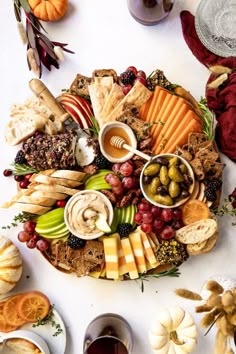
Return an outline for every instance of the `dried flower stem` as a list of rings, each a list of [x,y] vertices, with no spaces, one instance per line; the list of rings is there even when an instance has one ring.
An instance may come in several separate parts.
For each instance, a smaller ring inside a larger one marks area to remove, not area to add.
[[[224,290],[224,289],[217,281],[213,280],[209,280],[206,285],[207,290],[208,290],[215,294],[222,294]]]
[[[186,289],[180,288],[175,290],[175,294],[181,297],[191,300],[198,301],[202,300],[202,299],[201,295]]]
[[[214,354],[220,354],[225,353],[227,345],[227,336],[224,335],[220,329],[219,328],[216,334],[214,350]]]

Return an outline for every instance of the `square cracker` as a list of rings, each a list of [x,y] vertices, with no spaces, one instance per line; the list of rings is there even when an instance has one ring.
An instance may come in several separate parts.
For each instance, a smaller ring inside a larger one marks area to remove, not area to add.
[[[101,116],[105,123],[107,117],[109,116],[109,115],[122,100],[125,96],[124,94],[121,86],[115,83],[112,86],[110,93],[105,102],[103,109],[101,113]]]

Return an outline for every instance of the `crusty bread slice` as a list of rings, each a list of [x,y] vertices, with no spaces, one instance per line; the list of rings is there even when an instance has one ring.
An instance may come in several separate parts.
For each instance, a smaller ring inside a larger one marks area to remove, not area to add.
[[[69,170],[55,170],[49,175],[52,177],[64,178],[77,181],[81,181],[85,176],[86,174],[84,172]]]
[[[206,240],[198,243],[192,244],[188,244],[187,247],[187,253],[190,255],[198,255],[203,253],[207,253],[211,251],[216,244],[218,237],[218,231],[216,231],[213,236]]]
[[[58,184],[50,185],[42,183],[34,182],[36,183],[32,182],[34,183],[29,183],[31,184],[27,187],[29,188],[37,190],[39,190],[47,192],[57,192],[69,195],[73,195],[78,192],[78,190],[59,185]]]
[[[66,187],[77,187],[82,184],[81,183],[80,181],[77,181],[64,178],[48,176],[47,176],[43,174],[39,173],[37,174],[33,174],[31,178],[30,177],[30,182],[37,182],[52,185],[58,184]]]
[[[27,212],[34,214],[41,215],[51,210],[51,207],[42,206],[34,204],[30,204],[15,202],[12,206],[22,211]]]
[[[57,200],[63,200],[67,198],[68,196],[67,194],[56,192],[46,192],[42,190],[36,190],[32,189],[33,195],[34,193],[35,198],[47,198]]]
[[[176,231],[176,237],[177,241],[178,241],[185,244],[192,244],[202,242],[208,239],[214,235],[217,230],[217,223],[215,220],[211,219],[204,219],[183,227],[180,229]]]
[[[6,339],[5,345],[9,348],[13,350],[15,354],[43,354],[33,343],[25,339],[21,338],[11,338],[7,340]]]

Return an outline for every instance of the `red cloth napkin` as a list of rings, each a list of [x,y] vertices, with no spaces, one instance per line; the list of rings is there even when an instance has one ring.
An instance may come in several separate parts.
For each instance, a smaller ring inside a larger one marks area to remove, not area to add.
[[[236,72],[232,72],[229,76],[228,80],[223,83],[218,89],[209,89],[206,84],[206,91],[205,93],[207,102],[209,109],[215,112],[217,124],[216,125],[215,139],[219,149],[223,153],[236,163]],[[232,68],[236,68],[236,57],[231,57],[223,58],[211,52],[203,45],[198,36],[195,27],[195,23],[194,16],[188,11],[182,11],[180,14],[181,24],[184,38],[189,48],[193,54],[201,63],[207,67],[214,65],[220,65]],[[208,80],[207,84],[215,79],[215,75],[211,74]]]

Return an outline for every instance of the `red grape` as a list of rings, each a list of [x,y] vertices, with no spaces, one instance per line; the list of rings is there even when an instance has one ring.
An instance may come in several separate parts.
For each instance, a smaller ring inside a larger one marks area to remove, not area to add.
[[[139,77],[144,77],[142,78],[146,79],[146,73],[144,71],[140,70],[138,71],[136,76]]]
[[[113,163],[112,170],[113,172],[118,173],[119,173],[121,164],[119,163],[115,163],[114,165]]]
[[[36,246],[37,240],[33,239],[35,238],[30,238],[26,243],[27,247],[31,249],[35,248]]]
[[[24,231],[20,231],[18,234],[18,240],[21,242],[27,242],[31,237],[30,233]]]
[[[56,202],[56,206],[60,208],[62,207],[66,207],[65,206],[67,202],[64,200],[57,200]]]
[[[124,95],[127,95],[130,90],[132,89],[132,85],[131,84],[127,84],[123,86],[123,91]]]
[[[171,225],[175,230],[177,230],[183,227],[184,226],[182,221],[180,220],[174,220]]]
[[[8,169],[6,169],[3,171],[3,175],[6,177],[7,177],[11,175],[12,175],[12,171]]]
[[[167,225],[167,227],[166,225],[162,231],[161,231],[160,235],[163,240],[168,240],[174,237],[175,237],[175,231],[172,226]]]
[[[145,87],[147,83],[146,79],[140,76],[141,77],[137,77],[134,81],[134,84],[138,81],[144,85]]]
[[[155,220],[153,222],[153,226],[156,230],[157,231],[161,231],[164,226],[165,225],[163,220],[160,218],[155,218]]]
[[[152,231],[152,224],[148,223],[142,223],[141,228],[141,230],[145,232],[146,233],[151,233]]]
[[[161,217],[163,221],[168,222],[173,220],[173,211],[174,210],[170,209],[164,208],[166,209],[162,209],[161,213]]]
[[[33,233],[35,231],[36,223],[34,221],[30,220],[24,222],[23,227],[24,231],[25,231],[29,233]]]
[[[129,66],[126,70],[126,71],[130,70],[134,72],[133,73],[135,74],[136,77],[138,71],[136,67],[132,66]]]
[[[19,182],[24,180],[24,176],[20,175],[15,175],[14,177],[15,181]]]
[[[143,218],[143,223],[150,224],[153,222],[153,216],[151,212],[145,212],[145,214],[144,212],[142,216]]]
[[[38,239],[39,241],[40,236],[39,238],[39,234],[35,233],[34,233],[32,237],[33,239],[37,241]]]
[[[134,216],[134,222],[138,224],[142,224],[142,218],[143,220],[142,215],[140,212],[136,212]]]
[[[106,182],[112,187],[117,187],[121,185],[121,182],[119,178],[115,175],[110,173],[111,174],[107,174],[105,177]]]
[[[134,178],[132,177],[125,177],[122,179],[122,183],[124,187],[124,188],[128,189],[136,187],[135,186],[135,182],[136,182]]]
[[[48,240],[44,239],[39,239],[36,244],[37,249],[42,252],[43,251],[47,250],[49,248],[50,244],[50,242]]]
[[[160,207],[156,206],[152,206],[151,208],[151,212],[154,217],[160,216],[161,212],[161,211]]]
[[[121,183],[120,185],[116,187],[112,187],[112,192],[118,196],[122,195],[124,192],[124,187]]]
[[[131,162],[127,161],[123,163],[122,163],[120,167],[120,172],[123,176],[127,177],[132,175],[133,171],[133,164]]]
[[[182,220],[182,213],[181,209],[174,209],[173,212],[173,216],[174,220]]]
[[[28,187],[29,183],[29,181],[25,180],[23,180],[19,182],[19,187],[22,189],[26,189]]]
[[[138,211],[142,212],[143,213],[149,211],[150,211],[150,205],[146,200],[144,203],[144,201],[138,204]]]

